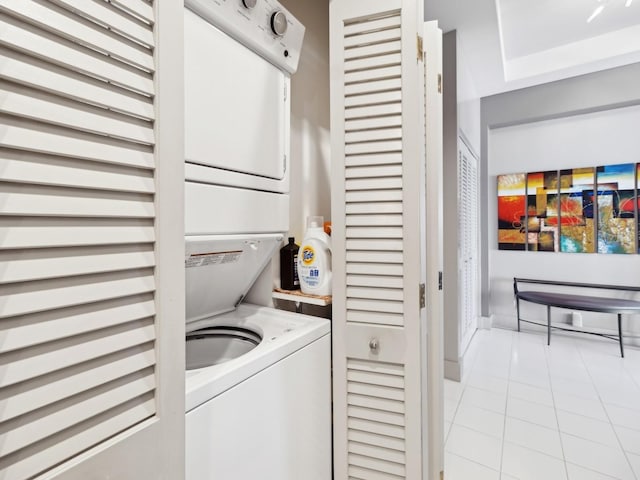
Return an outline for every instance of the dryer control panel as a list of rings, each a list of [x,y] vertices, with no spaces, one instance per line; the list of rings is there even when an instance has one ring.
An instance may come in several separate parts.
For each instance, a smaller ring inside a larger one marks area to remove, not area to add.
[[[305,31],[305,27],[276,0],[185,0],[185,6],[224,32],[260,55],[284,71],[293,74],[297,70]]]

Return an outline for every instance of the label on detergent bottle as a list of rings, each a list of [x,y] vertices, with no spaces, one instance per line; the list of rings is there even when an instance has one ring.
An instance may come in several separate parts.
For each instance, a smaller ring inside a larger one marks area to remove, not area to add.
[[[299,288],[300,284],[298,270],[298,254],[295,254],[294,257],[293,263],[294,273],[294,277],[293,284],[294,286]]]
[[[315,287],[319,285],[321,281],[319,270],[315,264],[316,258],[316,253],[312,246],[308,245],[304,245],[299,253],[302,257],[302,261],[298,273],[299,278],[310,287]]]

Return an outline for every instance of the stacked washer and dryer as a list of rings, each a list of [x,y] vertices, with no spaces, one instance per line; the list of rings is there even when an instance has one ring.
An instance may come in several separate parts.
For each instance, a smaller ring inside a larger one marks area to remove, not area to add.
[[[290,75],[296,72],[305,28],[275,0],[185,0],[185,186],[187,367],[186,384],[186,479],[191,480],[324,480],[331,477],[330,322],[242,302],[281,244],[289,226],[289,185]]]

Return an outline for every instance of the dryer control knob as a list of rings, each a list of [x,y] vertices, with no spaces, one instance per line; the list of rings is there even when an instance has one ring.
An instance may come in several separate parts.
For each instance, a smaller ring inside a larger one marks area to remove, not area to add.
[[[283,36],[287,30],[287,19],[285,13],[281,11],[277,11],[272,14],[271,19],[271,28],[274,33],[279,36]]]
[[[257,0],[242,0],[242,2],[247,9],[250,9],[255,7],[257,3]]]

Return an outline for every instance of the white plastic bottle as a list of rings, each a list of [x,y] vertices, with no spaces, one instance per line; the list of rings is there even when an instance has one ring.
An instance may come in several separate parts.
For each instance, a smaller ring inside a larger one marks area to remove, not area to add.
[[[332,279],[331,262],[331,246],[330,237],[324,232],[322,216],[312,216],[307,218],[307,229],[300,248],[298,256],[298,275],[301,289],[303,293],[323,296],[327,295],[331,295]]]

